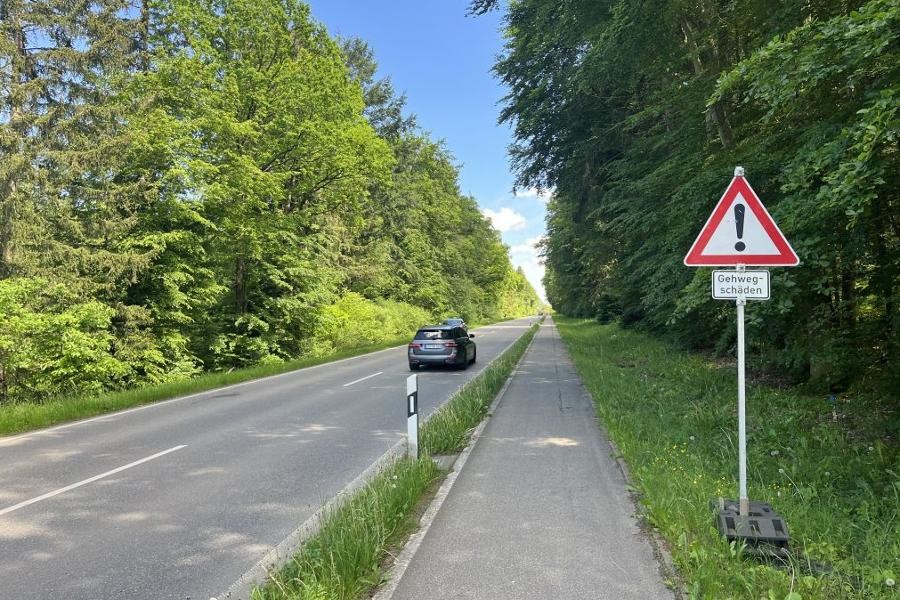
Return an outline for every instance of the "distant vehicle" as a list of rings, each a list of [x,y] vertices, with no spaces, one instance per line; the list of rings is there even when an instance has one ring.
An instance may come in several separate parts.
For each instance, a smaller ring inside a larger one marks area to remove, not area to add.
[[[444,325],[457,326],[462,327],[467,329],[467,325],[462,318],[453,317],[442,320],[442,324]]]
[[[471,364],[475,363],[477,354],[476,344],[472,339],[475,334],[469,334],[463,326],[442,324],[440,325],[423,327],[417,331],[412,342],[408,346],[408,356],[409,368],[414,371],[425,365],[452,365],[461,368],[466,368]]]

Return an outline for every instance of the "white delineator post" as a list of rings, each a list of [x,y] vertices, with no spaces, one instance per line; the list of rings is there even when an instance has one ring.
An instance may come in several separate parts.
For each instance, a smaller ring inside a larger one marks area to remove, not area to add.
[[[745,365],[745,346],[744,313],[746,299],[741,295],[736,299],[737,317],[738,405],[738,428],[739,480],[739,515],[744,516],[749,515],[749,503],[747,489],[746,425]],[[736,269],[737,273],[744,271],[744,265],[737,264]]]
[[[417,375],[410,375],[407,379],[406,393],[407,415],[407,427],[408,433],[407,456],[416,459],[419,457],[419,449],[418,403]]]

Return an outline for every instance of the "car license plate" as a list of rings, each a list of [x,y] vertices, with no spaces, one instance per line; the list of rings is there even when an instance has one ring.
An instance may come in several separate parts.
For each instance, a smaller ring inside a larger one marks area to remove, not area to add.
[[[442,346],[439,344],[426,344],[425,347],[427,349],[440,349]]]

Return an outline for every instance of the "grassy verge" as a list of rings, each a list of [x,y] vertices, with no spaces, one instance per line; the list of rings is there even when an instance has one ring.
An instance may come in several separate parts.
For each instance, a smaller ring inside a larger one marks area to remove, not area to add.
[[[318,600],[335,599],[348,600],[361,597],[364,592],[379,584],[381,580],[381,562],[387,551],[415,527],[411,513],[426,490],[439,474],[435,463],[427,459],[414,460],[403,459],[384,471],[351,499],[326,517],[318,534],[304,544],[300,552],[285,566],[271,577],[266,586],[254,590],[251,596],[252,600]]]
[[[770,502],[786,519],[791,531],[793,558],[782,566],[758,561],[738,545],[727,545],[714,528],[710,499],[736,496],[736,375],[733,368],[718,368],[699,357],[675,351],[669,346],[611,325],[559,317],[555,321],[585,384],[594,397],[598,412],[628,464],[649,520],[665,537],[693,598],[762,598],[795,600],[849,598],[897,598],[900,549],[900,470],[896,440],[870,434],[883,428],[851,428],[824,398],[810,397],[792,391],[754,387],[748,388],[748,486],[750,499]],[[816,568],[816,563],[829,566],[831,570]]]
[[[301,551],[263,586],[254,590],[251,600],[351,600],[363,597],[381,582],[383,562],[392,548],[397,547],[415,526],[414,509],[441,474],[427,453],[435,454],[456,451],[465,446],[473,429],[483,419],[491,402],[518,361],[537,329],[533,327],[475,378],[464,386],[422,427],[420,440],[425,456],[418,460],[402,460],[387,469],[348,501],[324,518],[319,533],[302,545]]]
[[[367,353],[408,343],[408,338],[399,338],[385,343],[346,350],[320,357],[306,358],[288,362],[262,365],[226,372],[207,373],[191,379],[86,397],[60,398],[38,404],[32,403],[23,403],[0,405],[0,435],[7,435],[41,428],[69,421],[80,419],[185,395],[209,390],[232,384],[243,382]]]

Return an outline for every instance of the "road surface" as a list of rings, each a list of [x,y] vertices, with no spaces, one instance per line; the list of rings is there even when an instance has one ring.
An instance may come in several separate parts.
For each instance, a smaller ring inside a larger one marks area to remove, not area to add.
[[[404,346],[31,433],[0,439],[0,600],[206,599],[222,591],[406,434],[405,379],[409,375]],[[427,415],[527,330],[529,318],[474,330],[479,362],[465,371],[429,369],[420,372],[420,414]]]

